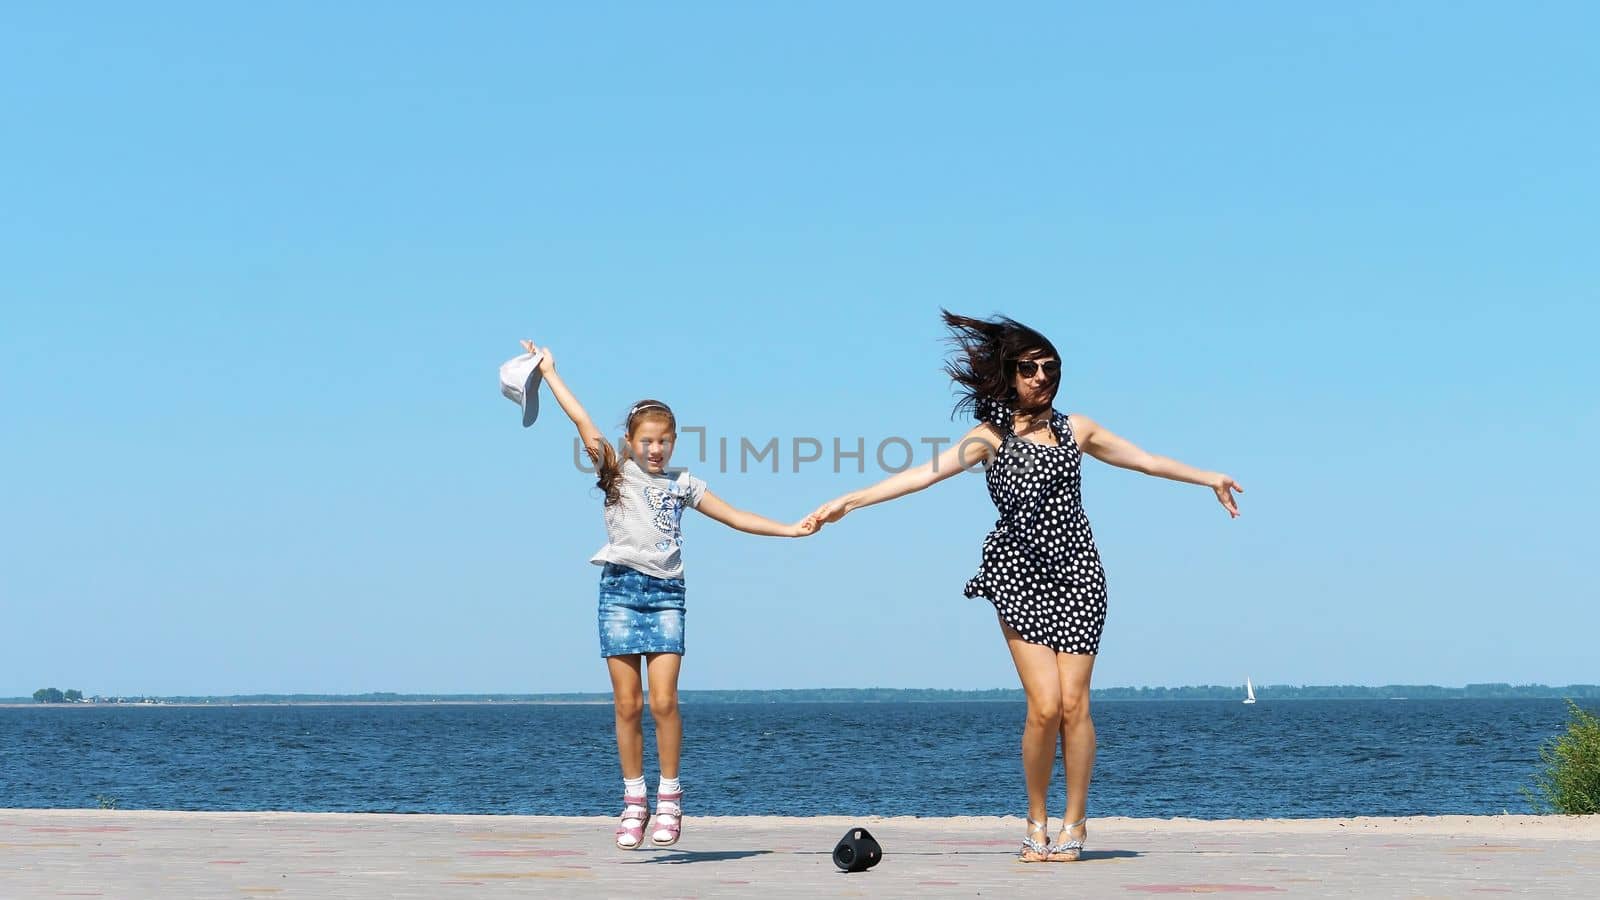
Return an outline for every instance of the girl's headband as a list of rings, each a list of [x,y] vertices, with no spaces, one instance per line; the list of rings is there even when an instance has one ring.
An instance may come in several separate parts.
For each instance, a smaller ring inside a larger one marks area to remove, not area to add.
[[[669,407],[662,403],[654,401],[645,401],[635,405],[629,412],[628,417],[630,419],[643,410],[651,408],[659,408],[665,411],[670,415],[671,411]]]

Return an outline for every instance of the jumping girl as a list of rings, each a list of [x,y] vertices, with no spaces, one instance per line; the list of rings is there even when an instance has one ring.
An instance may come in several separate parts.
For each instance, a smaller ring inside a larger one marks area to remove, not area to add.
[[[608,541],[590,561],[602,567],[599,590],[598,625],[601,655],[606,659],[614,694],[616,739],[624,783],[624,808],[614,837],[618,848],[640,848],[652,817],[646,804],[642,726],[644,671],[648,671],[649,701],[655,726],[660,772],[651,842],[662,847],[674,845],[682,835],[683,793],[679,778],[682,729],[677,687],[684,648],[685,589],[680,522],[684,507],[692,508],[736,530],[758,535],[800,537],[816,530],[810,518],[791,526],[731,507],[686,471],[668,472],[676,437],[676,418],[666,403],[646,399],[633,404],[626,416],[623,441],[615,451],[559,376],[551,350],[522,341],[527,353],[543,353],[538,372],[574,425],[598,472],[597,485],[604,494],[604,515]]]

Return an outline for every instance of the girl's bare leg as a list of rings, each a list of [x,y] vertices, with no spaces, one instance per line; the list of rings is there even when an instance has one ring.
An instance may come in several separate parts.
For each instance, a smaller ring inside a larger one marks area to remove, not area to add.
[[[649,702],[654,722],[661,778],[672,779],[678,778],[683,729],[678,700],[678,680],[683,656],[675,653],[660,653],[647,655],[648,672]]]
[[[643,777],[643,743],[642,726],[643,690],[640,655],[607,657],[608,667],[613,689],[615,712],[615,726],[619,757],[623,778],[628,779]]]

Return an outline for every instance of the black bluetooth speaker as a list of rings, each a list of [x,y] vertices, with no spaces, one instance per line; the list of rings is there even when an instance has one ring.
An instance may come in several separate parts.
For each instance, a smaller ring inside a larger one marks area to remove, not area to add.
[[[832,856],[834,863],[844,872],[858,872],[867,870],[878,863],[882,856],[882,850],[877,841],[864,828],[851,828],[834,848]]]

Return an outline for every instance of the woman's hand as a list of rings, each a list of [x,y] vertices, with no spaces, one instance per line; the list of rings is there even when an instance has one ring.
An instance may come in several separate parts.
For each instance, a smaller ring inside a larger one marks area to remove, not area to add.
[[[1228,512],[1231,518],[1237,518],[1240,514],[1233,493],[1243,493],[1244,489],[1232,478],[1222,473],[1210,473],[1205,483],[1213,489],[1219,502]]]
[[[829,501],[816,509],[809,518],[815,520],[818,530],[823,525],[839,521],[853,508],[852,495],[847,494]]]
[[[552,351],[548,347],[542,348],[536,347],[534,343],[528,340],[519,341],[527,354],[542,353],[538,368],[542,376],[548,377],[555,372],[555,362]]]
[[[814,516],[809,516],[791,526],[790,537],[804,537],[813,534],[820,529],[821,523],[816,520]]]

